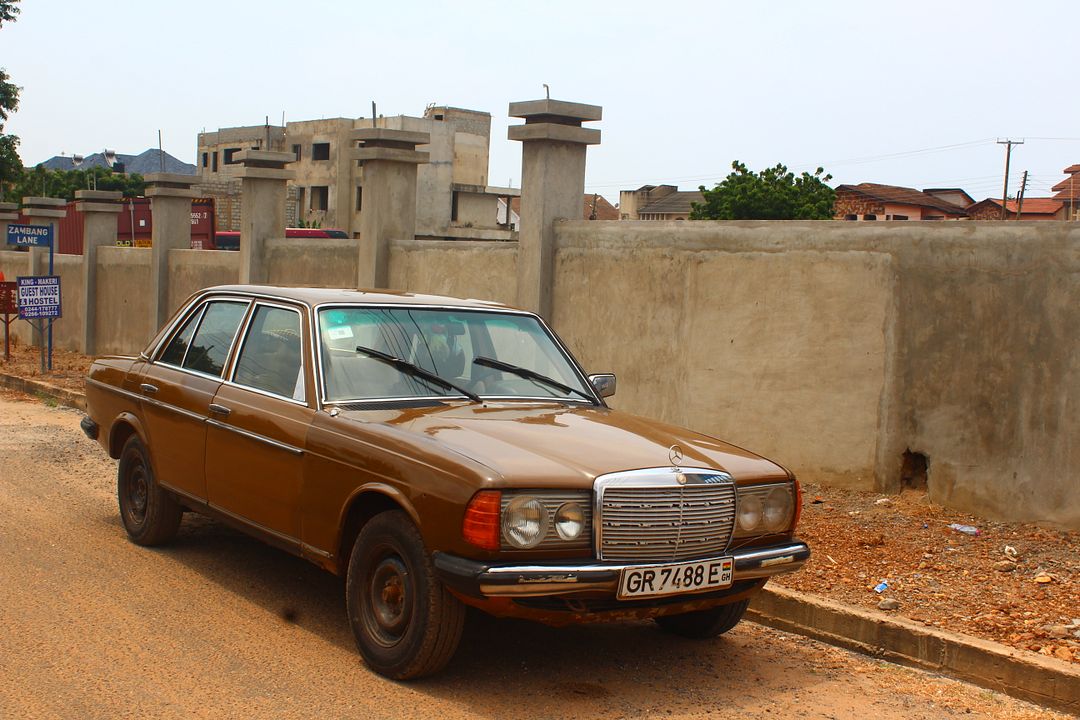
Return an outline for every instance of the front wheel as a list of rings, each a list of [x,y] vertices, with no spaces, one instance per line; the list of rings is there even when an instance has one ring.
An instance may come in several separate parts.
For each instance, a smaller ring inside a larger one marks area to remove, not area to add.
[[[159,486],[155,481],[149,455],[144,445],[137,435],[132,435],[124,444],[118,464],[118,502],[122,522],[131,540],[139,545],[150,546],[165,544],[175,537],[182,518],[183,508],[170,493]]]
[[[749,604],[749,599],[724,605],[706,610],[674,615],[656,617],[655,621],[665,632],[693,639],[706,639],[715,637],[732,629],[741,621]]]
[[[403,511],[388,511],[375,516],[364,526],[354,543],[348,569],[346,585],[347,612],[358,649],[368,666],[380,674],[395,680],[413,679],[439,671],[450,661],[460,641],[465,615],[464,605],[449,593],[437,577],[418,530]]]

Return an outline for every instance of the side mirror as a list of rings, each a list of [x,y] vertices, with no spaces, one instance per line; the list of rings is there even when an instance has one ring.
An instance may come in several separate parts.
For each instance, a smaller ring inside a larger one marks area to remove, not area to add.
[[[609,373],[607,374],[596,374],[588,376],[590,383],[599,396],[603,398],[610,397],[614,395],[616,391],[616,376]]]

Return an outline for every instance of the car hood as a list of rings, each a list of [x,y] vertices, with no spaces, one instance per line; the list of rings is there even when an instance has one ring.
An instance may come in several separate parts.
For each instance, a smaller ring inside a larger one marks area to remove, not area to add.
[[[481,405],[455,405],[408,410],[382,421],[400,432],[428,439],[423,444],[430,452],[435,445],[491,468],[494,485],[504,481],[517,485],[529,483],[537,487],[580,487],[602,474],[633,469],[670,466],[669,449],[677,443],[684,454],[682,467],[702,467],[726,471],[738,481],[784,477],[788,474],[779,465],[747,451],[693,431],[606,408],[546,404],[488,403]]]

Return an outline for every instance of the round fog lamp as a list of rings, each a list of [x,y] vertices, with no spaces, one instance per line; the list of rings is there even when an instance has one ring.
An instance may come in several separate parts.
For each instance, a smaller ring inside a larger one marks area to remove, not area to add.
[[[789,521],[791,508],[791,495],[787,488],[778,487],[772,490],[765,499],[762,515],[762,519],[765,529],[772,531],[779,531],[785,529]]]
[[[504,537],[512,547],[524,549],[531,548],[540,543],[547,531],[548,517],[546,508],[538,499],[527,496],[519,496],[510,501],[503,512],[502,527]]]
[[[761,523],[763,512],[763,504],[760,496],[756,494],[748,494],[739,498],[738,503],[738,525],[741,530],[746,531],[752,531]]]
[[[577,539],[585,528],[585,514],[581,505],[576,502],[565,502],[557,509],[554,518],[555,529],[558,535],[563,541],[571,541]]]

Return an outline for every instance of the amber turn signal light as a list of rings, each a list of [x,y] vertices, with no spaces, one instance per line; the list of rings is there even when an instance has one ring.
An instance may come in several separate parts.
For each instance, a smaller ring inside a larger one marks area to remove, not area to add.
[[[464,515],[462,530],[463,538],[468,542],[478,547],[489,550],[498,550],[500,546],[500,524],[501,492],[496,490],[484,490],[476,493],[470,501]]]

